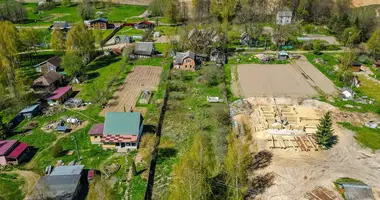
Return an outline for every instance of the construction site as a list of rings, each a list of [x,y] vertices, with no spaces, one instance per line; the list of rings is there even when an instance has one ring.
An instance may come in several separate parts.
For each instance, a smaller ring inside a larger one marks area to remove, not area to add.
[[[270,173],[275,175],[274,184],[267,188],[264,193],[258,195],[257,199],[283,200],[288,199],[314,199],[323,200],[342,199],[334,184],[335,180],[342,177],[350,177],[362,181],[372,187],[375,199],[380,198],[380,183],[378,179],[380,175],[380,154],[361,147],[356,141],[353,132],[343,128],[335,122],[349,122],[353,124],[360,124],[377,117],[368,113],[359,113],[342,111],[330,104],[310,99],[301,99],[278,97],[250,97],[231,104],[234,121],[238,124],[248,124],[253,140],[251,147],[253,152],[270,151],[273,155],[269,166],[254,172],[256,176]],[[339,141],[330,150],[323,150],[316,144],[312,136],[316,131],[320,119],[327,111],[331,111],[333,122],[334,133]]]

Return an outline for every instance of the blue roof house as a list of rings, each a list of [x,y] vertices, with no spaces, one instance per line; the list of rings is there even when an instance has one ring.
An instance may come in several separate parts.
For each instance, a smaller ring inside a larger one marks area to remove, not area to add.
[[[22,115],[24,116],[24,117],[29,119],[37,115],[41,110],[41,105],[40,103],[36,103],[36,104],[31,105],[25,108],[18,113]]]

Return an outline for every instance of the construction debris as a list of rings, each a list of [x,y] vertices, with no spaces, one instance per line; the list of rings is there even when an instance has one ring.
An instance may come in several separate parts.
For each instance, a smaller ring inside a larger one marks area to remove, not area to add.
[[[210,103],[216,103],[223,102],[223,99],[222,99],[218,97],[211,97],[207,96],[207,101]]]
[[[380,128],[380,121],[375,121],[377,122],[373,121],[368,121],[370,122],[365,122],[364,125],[365,126],[372,129]]]

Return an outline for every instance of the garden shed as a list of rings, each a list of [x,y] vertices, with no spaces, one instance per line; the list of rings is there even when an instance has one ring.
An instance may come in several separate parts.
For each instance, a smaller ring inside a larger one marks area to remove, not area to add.
[[[24,116],[24,117],[29,119],[37,115],[41,110],[41,105],[40,103],[36,103],[36,104],[31,105],[25,108],[18,113],[22,115]]]
[[[345,199],[348,200],[359,200],[357,199],[364,200],[372,200],[374,199],[371,187],[361,182],[345,182],[341,183],[337,183],[344,193]]]

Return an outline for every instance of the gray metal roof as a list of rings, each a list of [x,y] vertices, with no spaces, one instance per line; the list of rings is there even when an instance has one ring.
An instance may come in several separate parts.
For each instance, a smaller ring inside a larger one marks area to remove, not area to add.
[[[292,11],[279,11],[277,14],[278,17],[292,17]]]
[[[64,175],[62,176],[45,176],[40,179],[36,185],[32,193],[27,199],[36,200],[42,198],[40,197],[42,196],[37,193],[43,193],[43,196],[52,199],[60,199],[64,200],[68,199],[72,200],[80,184],[81,175]]]
[[[190,51],[188,51],[183,53],[181,52],[177,52],[175,58],[175,63],[180,64],[184,62],[182,61],[186,58],[188,58],[188,57],[193,59],[194,61],[195,59],[195,53]]]
[[[344,188],[344,194],[346,198],[346,200],[372,200],[374,199],[371,187],[363,183],[357,182],[349,182],[345,183],[337,183],[340,185]]]
[[[139,55],[143,55],[150,56],[152,55],[154,50],[154,46],[153,42],[137,42],[135,45],[133,53]]]
[[[81,174],[82,171],[84,167],[84,165],[75,165],[71,166],[59,166],[53,169],[52,173],[49,175],[52,176],[71,175],[77,175]]]
[[[41,106],[39,105],[41,104],[36,103],[38,104],[34,104],[27,107],[20,111],[19,113],[24,114],[22,113],[27,113],[32,112]]]

